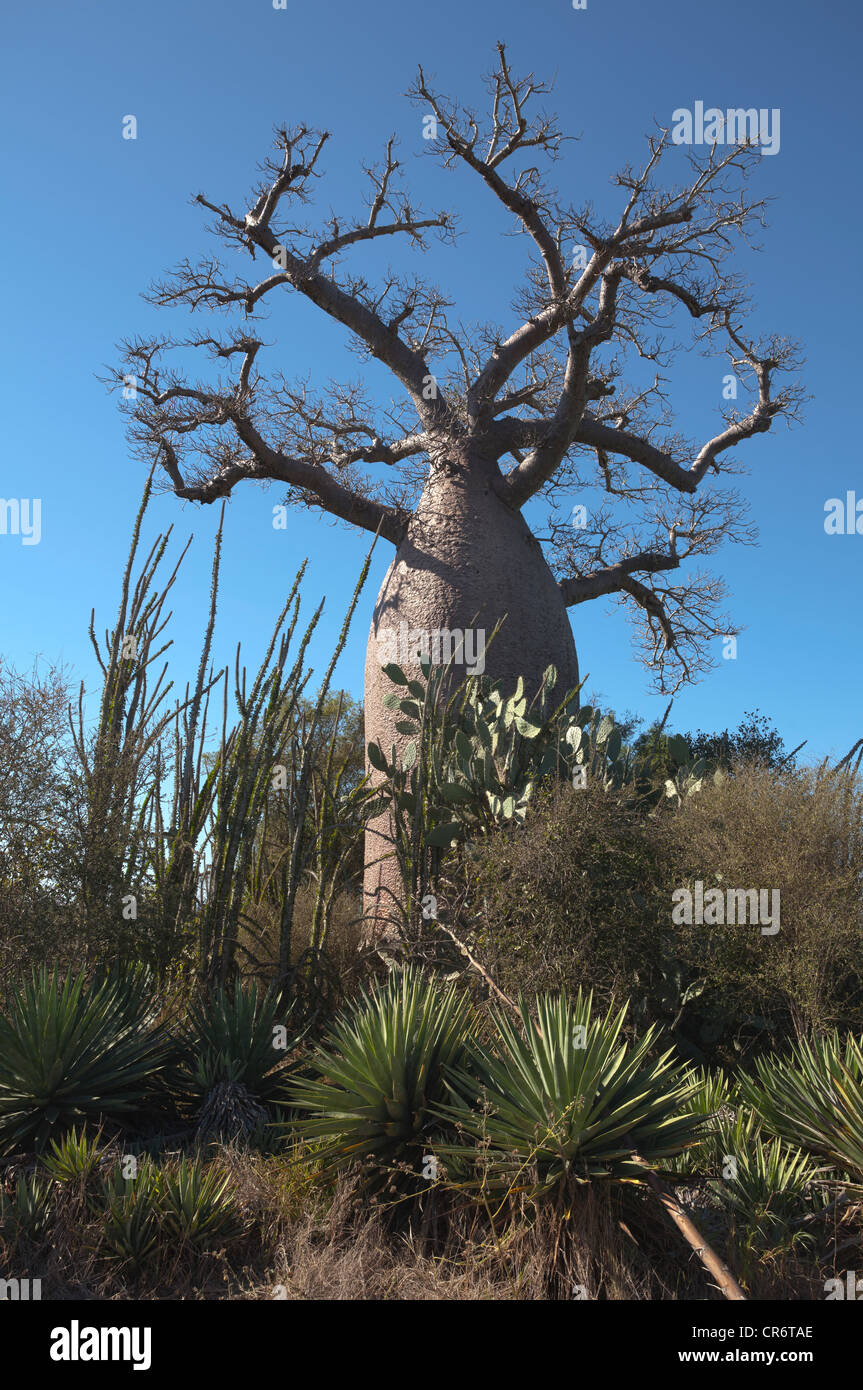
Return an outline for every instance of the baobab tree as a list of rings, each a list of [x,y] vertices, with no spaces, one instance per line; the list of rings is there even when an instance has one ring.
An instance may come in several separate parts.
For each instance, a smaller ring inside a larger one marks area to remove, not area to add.
[[[128,406],[133,441],[149,462],[161,465],[177,497],[211,504],[247,480],[281,482],[288,503],[318,509],[382,537],[396,552],[378,595],[368,642],[365,697],[366,739],[399,744],[382,697],[389,687],[381,668],[403,623],[411,634],[501,629],[487,656],[487,673],[508,682],[521,674],[533,688],[548,663],[557,666],[561,690],[578,684],[578,661],[568,609],[607,595],[629,606],[660,689],[674,688],[711,665],[710,638],[735,630],[720,612],[722,581],[697,566],[725,540],[751,540],[743,501],[722,479],[738,470],[729,451],[797,410],[792,344],[775,336],[755,341],[744,327],[749,308],[742,283],[729,267],[735,244],[763,223],[764,204],[749,197],[745,178],[760,155],[752,142],[675,152],[670,131],[659,126],[648,136],[644,161],[615,175],[617,207],[610,221],[561,201],[548,176],[565,140],[554,118],[536,107],[549,86],[511,72],[503,44],[498,46],[484,117],[439,95],[421,69],[407,96],[419,108],[418,131],[446,166],[467,165],[526,241],[527,265],[505,325],[464,325],[435,284],[394,270],[373,286],[355,266],[367,242],[406,238],[413,250],[456,240],[452,213],[423,214],[407,196],[393,138],[379,163],[365,168],[370,190],[362,216],[328,215],[315,229],[297,217],[312,200],[329,134],[302,127],[280,129],[245,212],[197,194],[224,248],[261,268],[252,277],[214,257],[184,261],[148,295],[156,305],[223,311],[235,320],[225,334],[127,341],[115,381],[135,380]],[[270,352],[255,329],[267,304],[285,292],[298,293],[345,329],[362,357],[375,359],[391,373],[394,395],[383,405],[362,380],[312,387],[265,368]],[[679,349],[664,338],[676,315],[692,321],[694,344],[728,358],[727,374],[744,399],[718,405],[715,431],[696,443],[675,431],[664,369]],[[366,904],[375,913],[393,878],[374,832],[367,851]],[[198,348],[219,366],[206,380],[190,379],[169,352]],[[598,489],[601,503],[568,523],[560,501]],[[533,498],[546,498],[549,520],[542,534],[533,531],[522,513]],[[669,155],[686,165],[683,181],[669,186],[659,179]]]

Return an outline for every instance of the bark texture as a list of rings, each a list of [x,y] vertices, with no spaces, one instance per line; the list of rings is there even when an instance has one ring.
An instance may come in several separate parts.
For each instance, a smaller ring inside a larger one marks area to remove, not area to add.
[[[486,655],[485,674],[513,685],[520,674],[531,698],[546,667],[552,662],[558,670],[558,689],[562,691],[578,683],[578,664],[573,634],[564,600],[538,541],[534,538],[521,514],[500,500],[489,474],[475,465],[464,470],[443,468],[433,473],[380,589],[369,634],[365,672],[365,742],[379,741],[387,751],[393,742],[400,749],[408,740],[394,730],[395,715],[383,705],[383,696],[394,688],[381,669],[389,658],[385,634],[405,625],[427,633],[475,627],[489,636],[498,620],[507,617]],[[401,889],[395,860],[380,858],[391,849],[392,839],[388,814],[374,821],[367,832],[364,907],[368,923],[367,940],[390,931]],[[408,662],[401,653],[400,662],[408,675],[420,675],[419,661]],[[453,674],[459,680],[466,672],[459,666]]]

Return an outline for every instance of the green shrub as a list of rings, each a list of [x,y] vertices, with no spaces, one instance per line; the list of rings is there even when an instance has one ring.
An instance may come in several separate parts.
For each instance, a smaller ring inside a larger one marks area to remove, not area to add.
[[[229,1082],[242,1085],[265,1104],[282,1097],[290,1069],[289,1058],[299,1039],[289,1031],[283,1048],[275,1046],[282,1038],[278,1030],[289,1025],[291,1011],[283,1005],[281,992],[276,990],[259,991],[256,981],[229,989],[219,985],[191,1003],[189,1020],[181,1039],[183,1058],[179,1073],[179,1085],[184,1092],[201,1102],[217,1084]]]
[[[41,1151],[49,1139],[81,1121],[130,1120],[142,1110],[153,1085],[168,1063],[169,1050],[165,1033],[155,1025],[148,975],[135,970],[122,980],[114,975],[89,982],[83,973],[62,979],[43,968],[22,986],[10,989],[0,1024],[0,1149],[8,1152],[31,1144]]]
[[[431,1134],[441,1126],[434,1109],[446,1098],[444,1075],[447,1068],[461,1063],[468,1027],[469,1001],[452,986],[435,984],[414,967],[392,974],[386,984],[361,997],[335,1025],[310,1061],[311,1077],[297,1081],[292,1088],[293,1103],[310,1117],[299,1122],[296,1129],[306,1140],[322,1146],[316,1155],[326,1172],[360,1160],[365,1165],[367,1182],[373,1187],[387,1171],[402,1186],[412,1187]]]
[[[722,1169],[722,1156],[728,1151],[721,1146],[718,1131],[723,1121],[730,1119],[736,1114],[740,1121],[745,1115],[750,1131],[757,1131],[758,1126],[751,1111],[740,1109],[735,1112],[737,1092],[736,1083],[722,1070],[703,1067],[695,1070],[692,1075],[693,1089],[686,1108],[702,1118],[703,1124],[697,1141],[685,1151],[669,1162],[669,1168],[679,1174],[719,1173]]]
[[[545,994],[536,1000],[536,1022],[522,999],[520,1029],[508,1015],[494,1011],[495,1038],[489,1047],[472,1040],[468,1045],[470,1068],[448,1068],[454,1102],[440,1111],[479,1146],[479,1186],[486,1182],[536,1195],[564,1187],[573,1180],[636,1178],[644,1174],[643,1162],[653,1165],[676,1154],[696,1139],[703,1118],[688,1112],[693,1089],[691,1070],[673,1063],[671,1050],[651,1059],[657,1035],[650,1029],[635,1047],[620,1039],[625,1010],[593,1018],[591,998],[579,995],[574,1002]],[[464,1147],[440,1149],[463,1168]]]
[[[147,1157],[136,1161],[134,1176],[124,1177],[120,1164],[102,1184],[100,1220],[100,1240],[103,1252],[108,1258],[138,1266],[158,1256],[158,1250],[187,1250],[196,1253],[222,1245],[242,1233],[244,1223],[235,1200],[229,1191],[229,1177],[211,1166],[205,1167],[200,1160],[183,1158],[175,1165],[160,1168]]]

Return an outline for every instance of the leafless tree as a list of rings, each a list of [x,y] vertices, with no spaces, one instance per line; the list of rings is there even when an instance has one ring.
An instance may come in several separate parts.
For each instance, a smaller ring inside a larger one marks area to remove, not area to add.
[[[487,658],[493,677],[535,679],[551,661],[568,687],[578,683],[578,664],[567,608],[613,595],[631,611],[660,689],[674,688],[711,665],[709,639],[735,630],[721,612],[722,583],[699,564],[726,540],[752,541],[742,499],[724,480],[738,472],[731,450],[797,412],[802,396],[791,375],[795,350],[785,339],[751,337],[745,288],[729,265],[736,245],[764,224],[764,203],[749,196],[746,177],[760,156],[752,142],[675,154],[688,162],[683,183],[662,183],[659,166],[673,148],[667,128],[649,134],[644,164],[618,172],[619,214],[612,222],[561,201],[548,176],[566,137],[536,103],[550,88],[532,77],[515,77],[500,43],[484,116],[450,103],[420,71],[408,95],[436,135],[427,147],[448,166],[465,164],[530,241],[530,261],[506,326],[465,326],[440,290],[421,278],[390,272],[376,285],[352,268],[367,241],[406,238],[421,251],[431,238],[454,242],[457,222],[447,211],[424,216],[404,191],[394,138],[380,163],[368,168],[367,211],[311,227],[301,218],[320,178],[327,132],[282,128],[245,213],[198,195],[224,248],[264,267],[252,276],[227,270],[222,259],[185,260],[150,292],[155,305],[224,311],[236,324],[227,334],[129,341],[113,381],[133,379],[137,398],[128,402],[132,436],[149,463],[158,458],[177,496],[208,504],[246,480],[282,482],[291,504],[316,508],[382,536],[397,548],[374,612],[366,668],[366,737],[392,740],[379,648],[383,630],[455,631],[507,619]],[[267,354],[258,324],[269,299],[295,290],[347,329],[361,356],[382,362],[395,380],[395,395],[383,408],[361,382],[331,383],[319,390],[263,366]],[[711,437],[695,443],[675,431],[664,370],[680,348],[665,337],[677,316],[692,322],[695,346],[726,356],[746,403],[727,402]],[[599,486],[606,498],[581,527],[566,523],[561,502]],[[206,352],[219,367],[205,379],[190,379],[182,367],[191,347]],[[547,532],[534,535],[521,512],[538,495],[550,503]],[[647,362],[652,383],[628,384],[626,374]],[[379,868],[367,878],[367,893],[379,891]]]

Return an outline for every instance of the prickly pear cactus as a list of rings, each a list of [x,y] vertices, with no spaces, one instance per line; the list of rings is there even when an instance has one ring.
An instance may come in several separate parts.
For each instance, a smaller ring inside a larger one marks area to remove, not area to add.
[[[568,777],[578,786],[590,784],[607,790],[636,787],[641,772],[632,748],[626,746],[612,716],[579,702],[579,690],[569,691],[557,705],[551,696],[558,679],[554,666],[548,667],[537,695],[528,707],[522,678],[511,696],[505,698],[500,685],[480,676],[468,678],[454,695],[444,700],[441,668],[422,662],[422,679],[409,679],[397,664],[382,667],[394,688],[384,698],[384,705],[397,714],[396,731],[410,739],[399,758],[394,746],[388,756],[378,744],[369,744],[369,763],[387,776],[386,792],[403,821],[410,821],[426,847],[441,849],[500,827],[524,822],[535,788],[549,776]],[[665,782],[665,796],[680,799],[694,794],[703,786],[704,761],[691,764],[687,741],[677,734],[665,741],[676,774]]]

